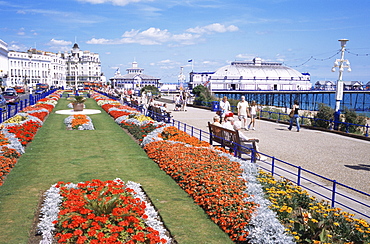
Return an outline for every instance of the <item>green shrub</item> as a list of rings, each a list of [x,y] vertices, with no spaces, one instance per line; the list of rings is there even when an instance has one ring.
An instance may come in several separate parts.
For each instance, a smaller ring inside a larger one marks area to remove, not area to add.
[[[208,88],[202,85],[197,85],[199,86],[194,87],[192,91],[192,92],[195,96],[194,103],[197,104],[206,105],[202,103],[205,102],[205,103],[218,100],[215,96],[212,95]]]
[[[365,125],[366,123],[366,119],[364,116],[360,116],[353,110],[351,110],[347,108],[346,107],[343,114],[344,114],[345,121],[343,122],[354,124],[358,124],[356,125],[348,125],[348,131],[349,133],[353,133],[360,132],[363,127],[361,126],[356,126],[359,125]],[[341,124],[340,126],[340,130],[343,131],[347,131],[347,125],[345,124]]]
[[[317,113],[314,118],[316,119],[314,125],[315,126],[328,129],[330,125],[330,122],[325,120],[333,120],[334,118],[334,109],[322,103],[319,104],[319,109]]]

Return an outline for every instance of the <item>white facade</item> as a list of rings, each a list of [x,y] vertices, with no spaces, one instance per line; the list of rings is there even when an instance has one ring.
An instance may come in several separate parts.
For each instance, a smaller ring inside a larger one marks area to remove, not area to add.
[[[160,79],[155,77],[143,74],[144,69],[138,67],[138,62],[134,61],[131,68],[126,68],[127,74],[123,75],[120,73],[119,69],[116,71],[115,76],[109,79],[113,85],[114,88],[119,88],[127,90],[139,90],[143,87],[147,85],[151,85],[156,87],[159,88],[160,86]]]
[[[311,89],[310,74],[306,73],[301,73],[291,68],[283,66],[281,63],[271,62],[264,62],[259,58],[255,58],[252,62],[244,61],[237,61],[233,62],[229,65],[220,68],[214,72],[194,72],[190,73],[190,87],[191,89],[196,86],[201,84],[209,87],[210,91],[223,90],[307,90]]]
[[[0,39],[0,85],[2,85],[5,78],[6,79],[8,77],[8,73],[9,69],[8,64],[8,47],[7,43],[6,43]]]
[[[103,79],[101,71],[101,62],[98,54],[80,50],[77,44],[74,44],[71,53],[54,53],[31,49],[26,52],[14,51],[9,51],[6,43],[0,40],[0,79],[2,86],[11,87],[18,86],[31,87],[35,87],[37,83],[44,83],[56,87],[76,86],[83,85],[84,82],[102,82]]]
[[[102,78],[101,65],[99,54],[88,51],[81,51],[76,43],[75,43],[70,53],[64,53],[64,57],[66,61],[66,82],[67,86],[74,87],[83,86],[83,82],[102,82]]]
[[[60,53],[58,54],[31,49],[26,52],[13,51],[9,51],[8,56],[9,71],[7,79],[5,81],[4,85],[10,87],[17,86],[34,87],[38,83],[42,83],[57,87],[61,86],[65,86],[65,62]]]

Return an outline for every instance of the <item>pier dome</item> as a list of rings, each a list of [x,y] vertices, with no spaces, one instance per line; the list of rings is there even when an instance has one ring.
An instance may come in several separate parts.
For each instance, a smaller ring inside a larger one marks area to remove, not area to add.
[[[259,58],[255,58],[251,61],[235,61],[228,65],[222,67],[213,72],[201,72],[197,73],[193,72],[190,80],[193,82],[192,86],[196,85],[196,83],[200,83],[204,85],[208,85],[212,90],[305,90],[311,88],[310,78],[310,74],[306,73],[302,73],[292,68],[284,66],[280,63],[276,62],[266,62]]]
[[[243,78],[250,79],[266,79],[268,76],[268,79],[295,79],[303,78],[303,74],[298,71],[288,67],[284,66],[280,63],[266,62],[262,62],[261,58],[256,58],[251,62],[242,61],[237,62],[233,62],[229,65],[220,68],[214,73],[213,77],[219,76],[223,77],[227,76],[228,77],[239,77],[243,76]]]

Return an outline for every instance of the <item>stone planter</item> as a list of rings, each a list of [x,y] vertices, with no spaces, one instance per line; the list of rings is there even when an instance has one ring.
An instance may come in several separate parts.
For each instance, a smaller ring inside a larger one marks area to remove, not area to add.
[[[84,104],[82,103],[74,103],[72,104],[73,106],[73,111],[83,111],[84,107]]]

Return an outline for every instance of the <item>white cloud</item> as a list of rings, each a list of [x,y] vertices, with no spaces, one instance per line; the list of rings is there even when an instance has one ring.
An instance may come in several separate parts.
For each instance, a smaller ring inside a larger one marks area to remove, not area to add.
[[[20,28],[18,32],[17,31],[17,35],[23,36],[27,33],[25,33],[25,28]]]
[[[124,32],[120,39],[93,38],[86,43],[90,44],[124,44],[135,43],[143,45],[160,45],[166,43],[170,46],[183,45],[192,45],[202,41],[201,37],[205,34],[231,32],[239,30],[239,28],[233,25],[227,26],[216,23],[203,27],[190,28],[186,32],[178,34],[173,34],[166,29],[162,30],[158,28],[151,27],[146,30],[142,31],[133,29],[129,31]]]
[[[80,2],[84,2],[94,4],[105,4],[105,3],[114,5],[119,6],[124,6],[131,3],[145,2],[150,1],[154,1],[152,0],[77,0]]]
[[[92,40],[87,41],[87,44],[120,44],[118,43],[114,43],[114,41],[102,38],[97,39],[95,38],[90,39]]]
[[[168,59],[165,60],[163,60],[158,63],[162,64],[166,64],[174,62]]]
[[[209,34],[216,33],[233,32],[238,31],[239,29],[237,26],[233,25],[226,26],[222,24],[218,23],[214,23],[209,25],[201,27],[190,28],[186,31],[189,32],[199,34]]]
[[[12,42],[14,43],[11,43],[8,47],[9,50],[22,51],[27,49],[23,44],[19,45],[19,44]]]
[[[63,46],[72,45],[72,42],[70,41],[61,40],[57,40],[53,38],[53,39],[50,40],[48,44],[48,45],[53,46],[57,45],[58,46]]]
[[[250,61],[254,59],[254,58],[258,56],[259,55],[251,54],[239,54],[235,56],[237,57],[236,58],[244,59],[245,60]]]

